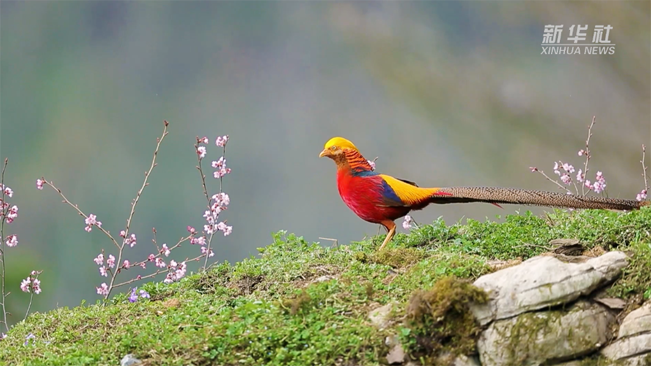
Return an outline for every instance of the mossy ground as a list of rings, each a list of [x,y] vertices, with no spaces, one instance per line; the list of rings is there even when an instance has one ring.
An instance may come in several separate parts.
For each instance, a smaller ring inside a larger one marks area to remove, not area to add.
[[[462,305],[471,300],[480,300],[484,297],[467,283],[492,270],[488,261],[526,259],[549,250],[549,240],[560,238],[577,238],[590,250],[598,247],[628,251],[633,259],[624,274],[610,290],[611,294],[629,298],[651,297],[651,208],[625,214],[603,211],[552,212],[540,218],[529,213],[505,217],[502,223],[474,221],[448,226],[441,220],[414,230],[409,234],[398,234],[385,253],[375,252],[385,235],[333,248],[307,243],[303,238],[281,232],[274,235],[272,244],[260,249],[261,257],[247,259],[235,264],[223,263],[205,273],[189,276],[176,284],[149,283],[140,287],[151,293],[151,299],[129,304],[125,295],[118,295],[106,304],[84,305],[72,309],[62,308],[45,313],[36,313],[14,327],[0,344],[0,363],[11,365],[117,365],[124,355],[133,354],[147,365],[383,365],[388,351],[385,341],[386,335],[397,334],[414,358],[426,358],[441,347],[427,347],[426,339],[436,339],[448,352],[472,352],[476,329],[464,314]],[[395,321],[389,329],[377,330],[366,318],[370,310],[393,301],[400,304],[395,312]],[[453,317],[463,324],[456,333],[444,319]],[[25,345],[26,335],[36,336]],[[438,296],[446,291],[451,296]]]

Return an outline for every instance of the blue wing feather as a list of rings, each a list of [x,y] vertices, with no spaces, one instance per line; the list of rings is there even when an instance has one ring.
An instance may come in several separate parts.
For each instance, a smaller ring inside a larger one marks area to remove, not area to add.
[[[405,206],[404,203],[387,182],[382,178],[382,194],[384,202],[387,206],[401,206],[399,207]]]

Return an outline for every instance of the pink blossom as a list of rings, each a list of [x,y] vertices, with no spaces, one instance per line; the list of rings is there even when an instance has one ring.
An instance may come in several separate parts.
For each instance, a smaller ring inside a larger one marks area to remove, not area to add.
[[[538,170],[538,168],[536,167],[529,167],[530,171],[533,172],[537,172]]]
[[[185,262],[179,264],[173,260],[170,263],[169,271],[164,281],[163,282],[168,284],[179,280],[185,276],[186,272],[187,266]]]
[[[187,226],[187,228],[186,228],[189,233],[191,234],[195,234],[196,232],[195,228],[191,226]]]
[[[578,151],[578,156],[583,156],[585,154],[585,150],[582,149]]]
[[[583,182],[584,178],[584,176],[582,172],[582,169],[580,169],[577,174],[576,176],[576,180],[579,182]]]
[[[219,222],[216,227],[218,230],[223,232],[224,236],[228,236],[229,235],[232,233],[232,226],[228,226],[223,222]]]
[[[162,253],[167,257],[171,252],[165,243],[164,245],[163,243],[162,247],[161,252]]]
[[[40,285],[40,280],[36,278],[34,278],[32,282],[32,288],[35,294],[40,294],[41,290]]]
[[[212,200],[219,205],[219,206],[224,207],[228,206],[230,203],[230,198],[227,193],[221,192],[212,196]]]
[[[413,220],[410,215],[406,215],[404,218],[403,224],[402,225],[405,230],[408,230],[412,228]]]
[[[603,173],[600,171],[599,170],[596,174],[596,180],[600,182],[605,182],[605,178],[603,177]]]
[[[155,260],[155,265],[158,267],[162,268],[166,266],[166,263],[161,259],[163,258],[157,257]]]
[[[215,179],[219,179],[225,176],[226,175],[231,173],[231,169],[229,168],[220,168],[213,173],[213,175]]]
[[[125,245],[129,245],[130,247],[134,247],[136,244],[136,235],[133,233],[129,235],[129,237],[124,239],[123,244]]]
[[[8,211],[6,217],[6,222],[8,223],[12,223],[18,216],[18,207],[15,205],[13,205]]]
[[[207,252],[208,254],[208,257],[210,257],[214,256],[214,253],[211,249],[209,253],[208,253],[208,249],[204,246],[202,246],[201,249],[201,253],[205,255]]]
[[[567,163],[563,163],[563,165],[562,166],[565,171],[571,174],[572,173],[575,171],[575,168],[571,165]]]
[[[124,260],[123,264],[122,266],[126,269],[130,268],[131,264],[130,264],[129,260]]]
[[[566,184],[570,184],[571,182],[571,178],[567,173],[563,173],[560,178],[563,183]]]
[[[217,137],[216,141],[216,145],[220,147],[225,147],[228,141],[229,137],[228,135],[224,135],[224,136]]]
[[[32,292],[36,294],[41,294],[40,281],[37,277],[41,272],[39,271],[32,271],[28,277],[21,281],[20,288],[23,292]]]
[[[606,182],[602,172],[600,171],[599,170],[596,174],[596,180],[593,184],[592,187],[594,189],[595,193],[600,193],[604,191],[606,186]]]
[[[185,262],[183,262],[176,266],[176,268],[177,268],[175,273],[177,280],[184,277],[186,273],[187,266]]]
[[[11,198],[13,195],[13,190],[7,186],[4,186],[3,184],[3,194]]]
[[[92,226],[94,225],[101,228],[102,224],[101,222],[96,220],[96,215],[92,214],[90,214],[86,219],[85,217],[85,222],[87,226],[85,227],[85,231],[89,232],[92,230]]]
[[[226,161],[224,157],[223,156],[217,161],[213,161],[211,165],[213,169],[214,168],[217,169],[222,167],[226,165]]]
[[[200,236],[202,237],[191,238],[190,241],[191,244],[205,245],[206,244],[206,240],[205,236]]]
[[[109,268],[114,268],[115,264],[115,260],[116,260],[114,256],[110,254],[107,260],[107,264]]]
[[[646,199],[647,197],[647,191],[648,190],[644,189],[638,194],[637,193],[636,200],[638,201],[642,201]]]
[[[101,276],[107,277],[107,271],[106,267],[102,266],[100,268],[99,266],[99,271]]]
[[[213,219],[217,217],[221,212],[222,211],[222,207],[216,202],[211,205],[210,210],[211,211],[210,216],[214,218]]]
[[[207,151],[205,146],[201,146],[197,147],[197,153],[200,159],[203,159],[206,155]]]
[[[197,143],[203,143],[205,144],[209,143],[209,139],[205,136],[201,138],[199,138],[197,139]]]
[[[36,185],[38,190],[42,190],[43,189],[44,181],[41,179],[37,179],[36,181]]]
[[[125,238],[126,236],[126,232],[125,230],[121,230],[119,235],[121,236],[119,237]]]
[[[29,290],[31,282],[31,277],[27,277],[27,278],[21,281],[20,288],[23,292],[29,292]]]
[[[555,161],[553,170],[556,175],[560,175],[560,171],[558,170],[559,168],[558,162],[556,162]]]
[[[231,169],[226,167],[226,160],[223,156],[217,161],[213,161],[211,165],[213,168],[217,169],[213,174],[214,178],[219,179],[228,174],[231,172]]]
[[[96,287],[97,293],[99,295],[106,296],[109,294],[109,290],[107,285],[106,283],[102,283],[99,287]]]
[[[148,259],[148,261],[154,261],[156,258],[154,254],[149,254]]]
[[[376,169],[376,165],[375,161],[369,160],[367,160],[367,161],[371,168],[371,170],[375,170]]]
[[[103,265],[104,258],[103,253],[100,253],[97,257],[92,260],[98,265]]]
[[[12,235],[7,236],[5,243],[8,247],[14,247],[18,245],[18,237],[16,234],[12,234]]]
[[[606,184],[605,184],[601,182],[597,181],[593,183],[593,188],[595,192],[596,193],[600,193],[604,191]]]
[[[219,213],[220,213],[221,209],[217,206],[213,211],[212,207],[210,211],[205,211],[203,216],[209,224],[213,224]]]

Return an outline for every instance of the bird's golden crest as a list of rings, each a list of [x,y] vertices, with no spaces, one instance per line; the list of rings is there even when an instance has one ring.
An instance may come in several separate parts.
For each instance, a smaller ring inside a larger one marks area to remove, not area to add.
[[[334,147],[342,149],[352,149],[356,151],[358,151],[358,150],[354,144],[350,141],[342,137],[334,137],[329,140],[325,143],[324,149],[331,149]]]

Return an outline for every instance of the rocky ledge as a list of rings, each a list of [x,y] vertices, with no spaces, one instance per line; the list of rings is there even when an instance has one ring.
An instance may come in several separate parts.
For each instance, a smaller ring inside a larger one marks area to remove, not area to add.
[[[495,366],[550,365],[567,366],[596,365],[651,366],[651,300],[633,311],[620,299],[604,297],[604,289],[616,279],[627,265],[627,255],[622,252],[609,252],[597,257],[569,257],[562,255],[551,255],[534,257],[519,264],[482,276],[473,285],[488,293],[488,301],[482,304],[470,304],[469,308],[482,330],[477,343],[477,354],[461,356],[437,363],[459,366]],[[418,365],[417,361],[410,361],[395,337],[387,337],[387,344],[391,348],[386,360],[390,364]],[[389,304],[370,313],[371,321],[382,328],[389,326],[390,313],[397,304]]]

